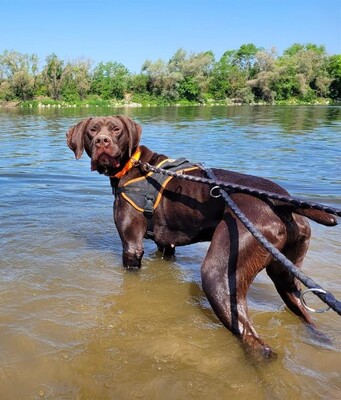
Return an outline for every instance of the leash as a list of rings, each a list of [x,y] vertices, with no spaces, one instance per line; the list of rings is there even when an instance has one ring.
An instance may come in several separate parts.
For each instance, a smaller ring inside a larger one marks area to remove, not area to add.
[[[290,203],[297,207],[312,208],[324,211],[332,215],[341,216],[341,210],[316,203],[299,200],[290,196],[279,195],[271,192],[257,190],[245,186],[232,184],[217,180],[211,169],[203,169],[209,178],[196,177],[191,175],[180,174],[150,165],[149,163],[144,163],[139,160],[135,162],[135,165],[140,165],[144,170],[162,174],[193,182],[208,184],[212,186],[211,193],[212,198],[221,196],[235,214],[250,232],[274,258],[279,262],[296,278],[305,285],[308,289],[302,292],[300,299],[304,307],[310,311],[317,312],[323,312],[331,308],[341,316],[341,302],[336,299],[331,293],[326,291],[312,279],[308,277],[301,271],[263,236],[239,208],[229,195],[222,189],[230,189],[262,198],[269,198]],[[314,293],[318,297],[330,307],[328,308],[317,310],[308,307],[304,299],[304,295],[309,291]],[[215,189],[219,190],[219,196],[212,193]]]
[[[185,174],[179,174],[175,172],[165,170],[161,168],[155,167],[148,163],[137,160],[134,165],[140,165],[147,172],[151,172],[163,174],[185,180],[216,186],[221,189],[225,189],[234,190],[234,191],[249,194],[261,198],[268,198],[284,202],[289,203],[298,208],[310,208],[326,212],[326,213],[341,217],[341,209],[339,209],[318,203],[310,202],[292,197],[278,194],[241,185],[239,185],[209,178],[198,177]]]

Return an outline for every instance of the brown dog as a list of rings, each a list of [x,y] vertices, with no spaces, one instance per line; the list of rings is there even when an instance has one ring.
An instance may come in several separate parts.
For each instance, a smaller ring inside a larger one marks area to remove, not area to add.
[[[160,183],[159,189],[158,204],[150,215],[137,208],[124,194],[124,188],[131,182],[144,182],[148,173],[140,166],[136,166],[132,160],[137,159],[155,165],[165,161],[168,157],[153,152],[144,146],[139,146],[142,128],[130,119],[122,116],[89,118],[70,128],[67,134],[67,144],[74,152],[77,159],[81,158],[84,148],[91,160],[91,169],[110,177],[111,184],[115,191],[114,218],[123,246],[123,264],[125,268],[140,268],[143,254],[143,237],[152,237],[158,247],[168,253],[172,253],[175,246],[181,246],[203,241],[212,241],[201,267],[202,283],[203,289],[213,309],[221,322],[239,338],[250,352],[267,357],[274,355],[269,346],[264,343],[255,330],[249,317],[246,299],[248,289],[256,275],[265,268],[288,308],[309,324],[313,325],[312,319],[300,302],[300,286],[296,279],[266,251],[246,229],[221,198],[213,198],[210,194],[211,186],[172,178],[167,184]],[[320,223],[327,225],[336,225],[336,219],[332,216],[316,210],[295,209],[290,205],[271,200],[262,200],[256,197],[240,193],[233,193],[232,198],[242,211],[269,241],[297,266],[301,266],[308,247],[310,235],[310,227],[304,215]],[[225,170],[215,169],[214,173],[219,180],[280,194],[287,195],[286,191],[276,184],[266,179]],[[199,168],[189,169],[191,175],[205,177],[205,171]],[[148,232],[151,224],[153,233]]]

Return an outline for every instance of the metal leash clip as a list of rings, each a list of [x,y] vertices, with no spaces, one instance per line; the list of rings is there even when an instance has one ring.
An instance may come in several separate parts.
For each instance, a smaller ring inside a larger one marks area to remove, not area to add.
[[[300,298],[301,302],[305,309],[306,309],[311,312],[316,313],[322,313],[328,311],[330,308],[330,306],[324,307],[326,308],[315,309],[308,306],[304,298],[305,295],[309,292],[317,293],[321,293],[326,294],[326,291],[322,289],[318,288],[308,288],[301,293]]]
[[[220,191],[220,187],[218,186],[214,186],[210,191],[210,196],[214,198],[218,198],[221,197]],[[218,190],[218,194],[216,194],[212,193],[216,190]]]

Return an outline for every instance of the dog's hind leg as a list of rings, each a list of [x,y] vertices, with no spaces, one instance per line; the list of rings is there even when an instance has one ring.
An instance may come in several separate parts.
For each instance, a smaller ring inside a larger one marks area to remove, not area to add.
[[[287,307],[294,313],[303,319],[307,323],[315,327],[311,317],[300,301],[301,285],[293,275],[281,264],[276,261],[272,261],[266,268],[267,273],[274,283],[277,290]],[[303,238],[288,246],[282,250],[283,254],[299,268],[301,267],[303,260],[308,248],[309,242],[309,237]]]
[[[239,225],[232,215],[227,214],[217,227],[215,231],[201,270],[203,289],[214,311],[222,323],[241,340],[247,351],[259,358],[271,358],[275,356],[271,349],[260,337],[253,326],[248,313],[246,296],[249,288],[254,278],[263,268],[268,255],[255,241],[251,235],[245,234],[245,228]]]

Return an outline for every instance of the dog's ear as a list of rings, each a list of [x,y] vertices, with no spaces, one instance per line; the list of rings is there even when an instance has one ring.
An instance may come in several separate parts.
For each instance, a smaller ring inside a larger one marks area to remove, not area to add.
[[[67,143],[69,147],[75,154],[76,159],[78,160],[82,155],[84,151],[84,135],[86,128],[91,120],[93,118],[89,118],[80,122],[76,125],[70,128],[66,133]]]
[[[127,130],[129,139],[129,157],[131,157],[136,150],[140,142],[141,135],[142,131],[142,127],[130,118],[122,116],[116,116],[125,126]]]

